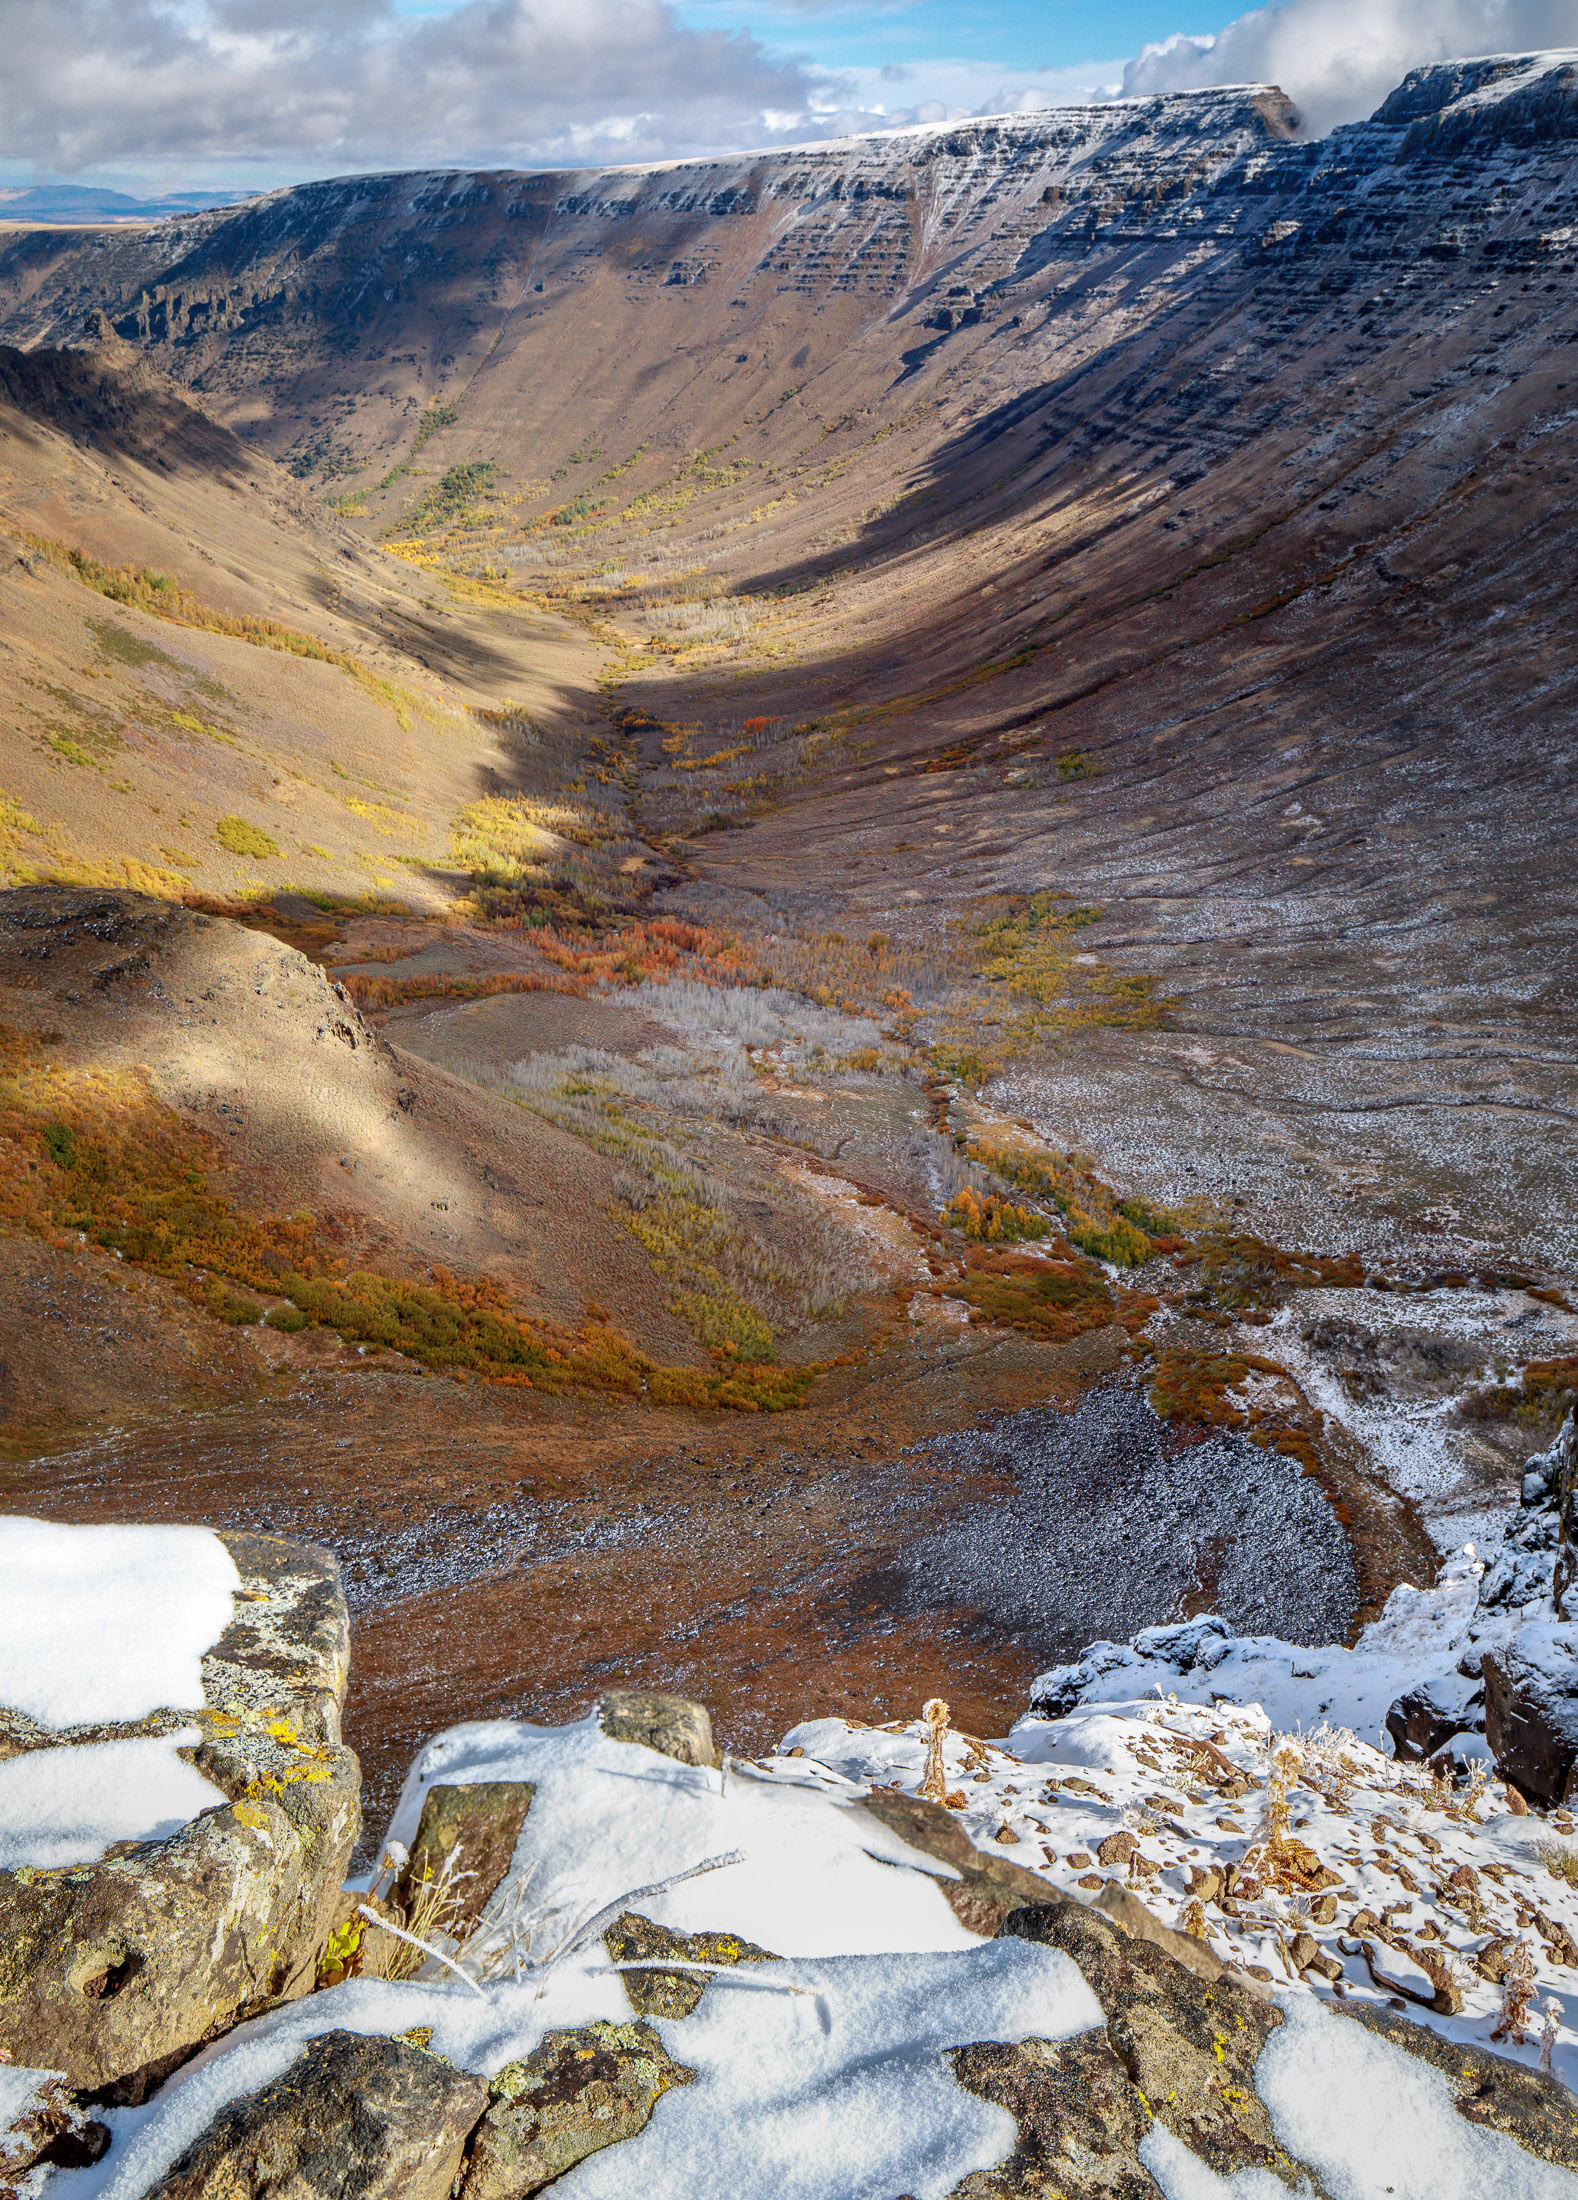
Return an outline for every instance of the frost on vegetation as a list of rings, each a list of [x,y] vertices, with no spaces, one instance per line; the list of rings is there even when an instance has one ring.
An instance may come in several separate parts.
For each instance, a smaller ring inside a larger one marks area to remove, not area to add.
[[[1396,2005],[1450,2039],[1486,2045],[1578,2085],[1578,2029],[1568,2017],[1578,1991],[1578,1847],[1570,1811],[1539,1817],[1495,1774],[1484,1733],[1479,1661],[1488,1649],[1571,1686],[1570,1629],[1551,1623],[1548,1571],[1486,1570],[1470,1549],[1447,1563],[1433,1589],[1400,1586],[1352,1649],[1237,1635],[1214,1613],[1145,1630],[1128,1643],[1095,1643],[1075,1662],[1038,1676],[1029,1711],[1000,1745],[941,1735],[932,1719],[867,1729],[839,1719],[807,1722],[784,1740],[846,1778],[942,1796],[977,1845],[1002,1848],[1064,1893],[1093,1900],[1110,1878],[1130,1889],[1160,1918],[1288,1995]],[[1429,1764],[1394,1760],[1387,1725],[1412,1703],[1446,1726],[1446,1750]],[[1523,1512],[1548,1505],[1552,1454],[1530,1463]],[[1461,2189],[1570,2191],[1563,2183]],[[1532,1589],[1529,1603],[1508,1605],[1509,1583]]]
[[[819,1059],[838,1059],[881,1045],[881,1032],[873,1019],[811,1004],[780,987],[711,986],[679,979],[667,985],[641,984],[629,997],[633,1005],[678,1031],[687,1042],[705,1048],[718,1062],[736,1060],[752,1051],[771,1053],[786,1065],[805,1066]]]
[[[854,1291],[884,1287],[864,1241],[839,1228],[811,1201],[774,1179],[774,1207],[793,1224],[768,1238],[744,1215],[735,1189],[677,1141],[684,1121],[752,1128],[798,1140],[799,1125],[781,1118],[758,1081],[745,1082],[743,1055],[727,1053],[711,1077],[683,1050],[660,1046],[637,1060],[583,1047],[518,1063],[508,1073],[509,1087],[532,1108],[618,1163],[610,1183],[615,1221],[642,1245],[668,1289],[668,1304],[713,1351],[757,1362],[773,1356],[775,1327],[786,1319],[803,1322],[836,1316]],[[664,1136],[660,1125],[666,1112],[675,1136]]]

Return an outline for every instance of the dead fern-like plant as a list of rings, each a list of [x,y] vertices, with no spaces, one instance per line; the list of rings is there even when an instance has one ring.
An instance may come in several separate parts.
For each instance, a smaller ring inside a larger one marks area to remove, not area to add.
[[[1528,2024],[1529,2014],[1536,1990],[1536,1969],[1532,1953],[1526,1940],[1520,1938],[1516,1951],[1503,1977],[1501,2010],[1489,2037],[1494,2041],[1506,2040],[1511,2044],[1523,2044],[1529,2039]]]
[[[413,1979],[426,1958],[425,1952],[434,1942],[456,1943],[455,1925],[459,1922],[462,1884],[476,1875],[459,1869],[459,1851],[451,1848],[436,1871],[426,1867],[406,1899],[405,1935],[397,1935],[403,1945],[389,1960],[385,1975],[392,1980]]]

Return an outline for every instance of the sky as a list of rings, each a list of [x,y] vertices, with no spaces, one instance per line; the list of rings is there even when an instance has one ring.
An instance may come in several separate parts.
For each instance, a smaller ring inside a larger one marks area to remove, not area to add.
[[[1228,0],[0,0],[0,185],[55,181],[110,185],[141,196],[200,189],[242,190],[378,168],[606,165],[737,151],[907,124],[1248,81],[1281,83],[1313,136],[1370,112],[1409,68],[1456,55],[1578,46],[1578,0],[1282,0],[1242,13]]]

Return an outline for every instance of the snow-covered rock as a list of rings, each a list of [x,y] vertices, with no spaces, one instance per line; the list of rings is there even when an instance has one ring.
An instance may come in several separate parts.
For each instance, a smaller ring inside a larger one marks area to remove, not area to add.
[[[359,1766],[338,1738],[349,1625],[330,1554],[266,1537],[189,1528],[79,1527],[11,1518],[0,1526],[0,2047],[15,2060],[61,2070],[72,2085],[140,2098],[216,2029],[282,1996],[307,1990],[359,1828]]]
[[[1481,1590],[1481,1602],[1489,1610],[1523,1611],[1543,1605],[1553,1598],[1555,1569],[1562,1538],[1561,1509],[1561,1474],[1563,1458],[1572,1451],[1572,1417],[1551,1447],[1527,1460],[1521,1484],[1519,1509],[1509,1522],[1499,1554],[1487,1571]]]
[[[1158,1693],[1198,1704],[1259,1705],[1279,1730],[1310,1729],[1325,1724],[1347,1728],[1378,1747],[1386,1742],[1388,1716],[1405,1692],[1424,1683],[1439,1684],[1445,1702],[1460,1696],[1458,1665],[1481,1611],[1478,1595],[1482,1564],[1469,1549],[1447,1564],[1435,1586],[1425,1591],[1401,1584],[1353,1647],[1293,1644],[1272,1636],[1239,1636],[1215,1613],[1144,1630],[1127,1643],[1102,1642],[1089,1646],[1078,1661],[1043,1672],[1031,1683],[1030,1712],[1043,1719],[1061,1717],[1078,1707]]]
[[[490,1721],[439,1735],[412,1767],[390,1840],[409,1837],[436,1787],[531,1788],[510,1868],[468,1935],[403,1983],[354,1977],[219,2039],[139,2112],[110,2111],[116,2134],[102,2200],[202,2200],[264,2157],[300,2167],[305,2189],[389,2190],[390,2130],[422,2104],[460,2199],[499,2200],[501,2147],[535,2189],[545,2170],[588,2198],[849,2200],[849,2195],[1161,2191],[1168,2200],[1319,2188],[1379,2200],[1389,2184],[1422,2200],[1578,2200],[1578,2139],[1561,2085],[1484,2047],[1477,2015],[1460,2023],[1445,2063],[1434,2035],[1392,2022],[1380,1999],[1349,2011],[1280,1970],[1263,1981],[1176,1960],[1166,1933],[1125,1930],[1147,1915],[1119,1885],[1116,1915],[1058,1887],[1056,1870],[1031,1855],[1016,1876],[1045,1898],[1016,1900],[983,1933],[964,1930],[947,1896],[960,1874],[932,1850],[968,1854],[979,1811],[900,1798],[925,1775],[929,1730],[814,1722],[770,1759],[696,1764],[612,1737],[597,1715],[562,1729]],[[950,1786],[991,1789],[999,1830],[1041,1815],[1102,1811],[1101,1796],[1194,1780],[1242,1799],[1263,1786],[1271,1735],[1264,1718],[1150,1703],[1039,1723],[1040,1762],[949,1732],[940,1745]],[[641,2004],[610,1957],[633,1942],[632,1920],[679,1971],[678,1936],[720,1950],[717,1964],[695,1963],[700,1996]],[[1310,1757],[1309,1786],[1395,1782],[1399,1771],[1357,1743],[1352,1767]],[[1433,1955],[1377,1922],[1369,1941],[1398,1976],[1430,1984]],[[1026,1856],[1027,1836],[998,1833],[984,1854]],[[1156,1832],[1137,1815],[1127,1854],[1153,1853]],[[1385,2125],[1381,2103],[1404,2104],[1407,2146]],[[1303,1787],[1283,1765],[1296,1828],[1307,1818]],[[1169,1907],[1154,1874],[1137,1871],[1146,1906]],[[334,2103],[332,2130],[304,2114],[320,2098]],[[1283,1867],[1300,1863],[1302,1832],[1288,1835]],[[481,2119],[464,2141],[450,2110]]]

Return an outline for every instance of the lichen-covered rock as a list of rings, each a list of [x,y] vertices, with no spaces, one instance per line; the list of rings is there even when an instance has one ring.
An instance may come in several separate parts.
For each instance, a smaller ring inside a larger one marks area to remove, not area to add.
[[[198,2045],[242,2018],[311,1986],[327,1878],[336,1888],[355,1833],[354,1790],[345,1788],[341,1836],[305,1842],[277,1798],[264,1794],[205,1812],[168,1840],[84,1868],[0,1874],[0,2044],[18,2059],[58,2066],[74,2085],[121,2102],[139,2102]]]
[[[193,1762],[225,1799],[165,1839],[121,1844],[98,1860],[59,1868],[0,1871],[0,2047],[19,2062],[60,2069],[73,2085],[121,2101],[138,2101],[201,2043],[247,2016],[310,1988],[360,1828],[358,1763],[338,1737],[348,1660],[348,1619],[332,1554],[270,1536],[225,1536],[240,1575],[233,1620],[203,1662],[204,1705],[167,1707],[128,1725],[48,1730],[12,1710],[2,1715],[8,1754],[196,1727]]]
[[[290,2200],[448,2200],[467,2142],[488,2102],[488,2083],[406,2042],[333,2031],[317,2037],[280,2079],[224,2109],[196,2141],[149,2190],[144,2200],[263,2200],[263,2196],[288,2195]]]
[[[611,1739],[644,1746],[684,1764],[713,1767],[720,1761],[713,1740],[710,1715],[702,1704],[672,1695],[617,1689],[606,1692],[599,1702],[599,1717],[603,1732]]]
[[[477,2132],[463,2189],[463,2200],[524,2200],[587,2156],[638,2133],[646,2124],[656,2101],[674,2085],[690,2083],[695,2073],[670,2059],[654,2029],[640,2021],[620,2026],[599,2022],[574,2030],[549,2032],[529,2056],[502,2069],[491,2082],[491,2102]]]
[[[241,1576],[232,1622],[203,1662],[205,1702],[211,1710],[253,1721],[286,1717],[301,1735],[338,1745],[350,1657],[350,1625],[336,1558],[325,1549],[285,1539],[240,1531],[220,1531]]]
[[[776,1955],[739,1936],[723,1931],[681,1933],[633,1912],[626,1912],[603,1935],[604,1945],[614,1963],[648,1962],[667,1956],[683,1962],[728,1967],[743,1963],[780,1961]],[[633,2012],[644,2017],[684,2018],[694,2012],[706,1987],[706,1977],[682,1970],[626,1971],[622,1981]]]
[[[519,1835],[535,1792],[532,1782],[480,1782],[467,1785],[436,1784],[427,1791],[417,1833],[395,1890],[396,1903],[409,1914],[419,1886],[448,1872],[451,1893],[445,1922],[447,1930],[459,1937],[474,1923],[508,1871]]]
[[[1275,2005],[1229,1973],[1208,1982],[1147,1940],[1125,1933],[1114,1922],[1074,1902],[1020,1908],[1005,1921],[1004,1934],[1059,1948],[1072,1958],[1103,2009],[1109,2041],[1127,2076],[1155,2117],[1220,2176],[1251,2168],[1272,2169],[1285,2161],[1267,2111],[1255,2093],[1254,2068],[1266,2041],[1283,2019]]]
[[[1527,1623],[1504,1644],[1482,1654],[1486,1737],[1499,1771],[1527,1798],[1550,1806],[1570,1800],[1578,1786],[1578,1623]]]
[[[1157,2200],[1158,2189],[1138,2159],[1138,2148],[1151,2124],[1143,2104],[1106,2036],[1095,2031],[1064,2042],[982,2043],[956,2049],[949,2059],[959,2085],[1013,2114],[1019,2137],[1013,2156],[991,2171],[973,2173],[956,2188],[950,2200],[1040,2200]]]
[[[10,2200],[29,2171],[41,2164],[64,2167],[83,2167],[99,2159],[110,2143],[109,2127],[95,2120],[76,2098],[59,2073],[8,2066],[0,2069],[0,2200]]]

